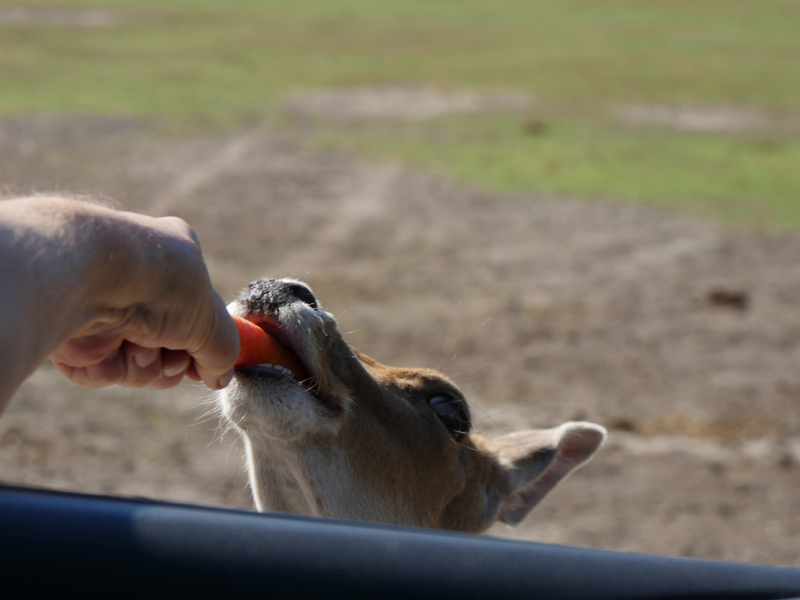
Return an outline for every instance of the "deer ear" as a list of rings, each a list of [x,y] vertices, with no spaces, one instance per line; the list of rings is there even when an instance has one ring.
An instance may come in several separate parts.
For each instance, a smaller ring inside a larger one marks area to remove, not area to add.
[[[586,461],[599,449],[606,437],[606,429],[593,423],[571,422],[554,429],[522,431],[497,438],[491,442],[500,463],[507,473],[511,489],[499,511],[498,519],[510,525],[518,525],[547,493],[574,469]]]

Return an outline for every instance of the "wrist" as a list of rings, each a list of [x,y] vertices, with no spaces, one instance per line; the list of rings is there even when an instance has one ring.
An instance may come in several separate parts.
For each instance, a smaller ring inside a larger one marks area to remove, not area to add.
[[[0,202],[0,314],[4,315],[0,327],[0,358],[3,366],[0,378],[0,406],[24,378],[28,376],[53,349],[86,321],[87,317],[82,307],[89,293],[88,277],[92,269],[91,254],[80,242],[85,204],[62,199],[41,197]]]

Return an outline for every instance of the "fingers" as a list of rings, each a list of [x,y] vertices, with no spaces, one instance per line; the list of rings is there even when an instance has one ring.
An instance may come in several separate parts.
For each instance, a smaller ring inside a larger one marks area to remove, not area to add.
[[[180,241],[169,256],[169,260],[162,260],[160,251],[157,263],[160,267],[167,266],[170,275],[160,283],[163,289],[157,288],[147,309],[162,323],[162,327],[154,329],[159,332],[159,338],[147,340],[132,338],[148,345],[184,349],[189,353],[190,358],[174,367],[178,370],[184,366],[183,374],[202,382],[211,389],[216,390],[226,387],[233,377],[233,368],[239,354],[239,341],[238,334],[226,309],[224,301],[213,288],[201,251],[197,235],[185,221],[174,217],[157,218],[160,227],[169,231],[174,240]],[[166,364],[164,374],[174,376]],[[160,312],[159,305],[162,301],[165,312]],[[156,385],[166,385],[165,381],[159,381]]]
[[[156,219],[131,213],[115,213],[103,223],[118,232],[121,247],[119,272],[113,272],[114,277],[98,277],[92,291],[91,310],[87,310],[87,322],[51,354],[51,359],[67,377],[77,384],[90,389],[115,384],[130,387],[150,386],[161,389],[176,386],[185,376],[200,381],[213,390],[224,388],[233,378],[233,368],[239,354],[238,334],[221,298],[213,288],[195,232],[182,220],[171,217]]]
[[[182,380],[191,362],[191,358],[186,352],[155,348],[144,348],[130,342],[125,342],[126,360],[126,372],[124,377],[115,383],[124,387],[139,388],[148,385],[158,390],[168,389],[177,386]]]
[[[99,363],[110,357],[121,345],[123,341],[119,335],[112,334],[103,336],[88,336],[78,337],[67,341],[54,351],[48,358],[56,364],[60,363],[74,367],[88,367]]]
[[[199,249],[199,239],[196,233],[186,221],[178,217],[172,216],[167,216],[165,217],[159,217],[157,220],[161,223],[173,229],[175,232],[189,240]]]
[[[154,380],[161,376],[162,369],[161,360],[161,350],[158,348],[145,348],[129,342],[126,342],[123,347],[123,351],[125,356],[125,374],[119,381],[114,382],[124,387],[137,388],[145,386]]]
[[[125,357],[121,347],[116,349],[103,360],[93,365],[76,367],[70,366],[63,363],[55,362],[60,371],[68,377],[75,384],[86,389],[96,389],[117,383],[123,380],[126,374]]]
[[[218,390],[224,388],[229,384],[233,376],[233,368],[239,355],[240,346],[238,333],[221,297],[213,290],[214,300],[214,313],[208,330],[203,338],[205,342],[191,352],[194,361],[192,375],[197,375],[209,389]]]
[[[184,351],[177,351],[164,349],[161,351],[162,363],[162,367],[159,376],[148,383],[153,388],[159,390],[168,389],[177,386],[183,379],[192,361],[191,357]]]
[[[101,361],[93,365],[77,367],[53,360],[55,365],[61,373],[77,385],[86,389],[96,389],[107,386],[116,385],[131,388],[140,388],[148,385],[159,391],[177,386],[183,379],[192,364],[192,358],[187,352],[155,348],[145,348],[130,342],[126,342],[121,346],[113,351]]]
[[[193,359],[190,365],[186,372],[186,377],[194,381],[202,381],[201,377],[197,371],[197,367]]]

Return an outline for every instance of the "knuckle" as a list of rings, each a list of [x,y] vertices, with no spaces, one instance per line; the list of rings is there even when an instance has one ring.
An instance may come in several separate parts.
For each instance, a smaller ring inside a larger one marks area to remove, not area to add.
[[[139,371],[129,371],[128,375],[123,380],[119,382],[119,385],[130,388],[140,388],[146,386],[153,379],[152,375]]]
[[[184,220],[178,217],[170,216],[170,217],[161,217],[162,222],[163,222],[171,227],[183,237],[199,248],[200,245],[199,238],[191,226]]]

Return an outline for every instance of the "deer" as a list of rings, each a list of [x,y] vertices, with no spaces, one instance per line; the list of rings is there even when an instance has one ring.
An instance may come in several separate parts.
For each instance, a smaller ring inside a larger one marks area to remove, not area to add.
[[[215,397],[218,409],[243,438],[250,484],[257,510],[475,533],[483,532],[498,520],[514,527],[568,474],[591,458],[605,441],[606,429],[589,422],[568,422],[551,429],[519,431],[490,439],[472,431],[469,406],[462,392],[448,376],[430,368],[401,368],[382,365],[345,342],[331,313],[325,312],[308,285],[293,279],[261,279],[251,283],[228,307],[228,311],[259,326],[285,349],[285,358],[273,364],[237,365],[232,383]]]

